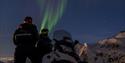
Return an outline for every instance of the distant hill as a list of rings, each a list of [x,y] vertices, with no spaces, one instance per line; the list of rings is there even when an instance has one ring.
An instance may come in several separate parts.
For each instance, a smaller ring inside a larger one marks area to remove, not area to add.
[[[124,50],[125,46],[125,31],[122,31],[116,34],[113,35],[115,36],[109,37],[107,38],[99,41],[95,44],[94,45],[90,45],[88,51],[88,59],[89,63],[125,63],[125,48]]]
[[[119,47],[125,47],[125,31],[122,31],[113,36],[109,38],[104,39],[97,42],[97,45],[101,46],[104,47],[102,46],[106,47],[110,46],[111,47],[116,47],[114,46]]]

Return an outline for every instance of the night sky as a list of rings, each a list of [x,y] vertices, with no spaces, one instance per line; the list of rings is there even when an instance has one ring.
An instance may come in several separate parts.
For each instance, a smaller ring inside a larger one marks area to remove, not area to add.
[[[73,38],[78,40],[81,42],[86,42],[91,44],[94,43],[99,40],[110,37],[114,35],[120,31],[125,30],[125,1],[123,0],[68,0],[68,2],[64,13],[62,18],[59,21],[54,30],[63,29],[71,33]],[[40,29],[41,19],[41,12],[40,7],[37,2],[36,0],[0,0],[0,56],[12,56],[14,52],[14,47],[12,39],[13,33],[19,24],[22,23],[25,16],[32,16],[33,20],[33,23],[37,25],[38,27],[38,29]]]

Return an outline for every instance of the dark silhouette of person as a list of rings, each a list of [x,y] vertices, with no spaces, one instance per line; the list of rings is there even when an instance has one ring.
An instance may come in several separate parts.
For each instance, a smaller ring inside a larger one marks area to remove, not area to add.
[[[25,17],[24,22],[25,23],[20,24],[19,26],[14,33],[13,39],[14,43],[15,47],[16,45],[14,56],[14,63],[25,63],[27,58],[29,58],[30,59],[32,63],[36,63],[35,54],[36,54],[35,51],[36,50],[35,45],[38,39],[38,33],[36,25],[32,24],[32,17],[29,16]]]
[[[51,40],[48,35],[48,31],[49,33],[48,29],[42,29],[41,32],[39,40],[37,44],[37,48],[38,56],[37,54],[38,58],[38,63],[42,63],[42,59],[44,55],[51,52],[52,51],[52,47]]]
[[[64,53],[68,53],[70,49],[70,52],[74,50],[73,48],[73,44],[71,38],[67,37],[63,37],[63,39],[57,42],[57,40],[55,40],[56,42],[56,47],[59,51]],[[64,47],[63,46],[64,46],[67,48],[69,48],[67,51],[63,49]],[[61,48],[61,45],[64,45],[62,46]]]
[[[69,37],[64,37],[63,39],[57,42],[56,43],[56,48],[61,52],[69,55],[73,57],[78,61],[80,61],[80,59],[78,55],[73,51],[75,51],[74,48],[74,44],[71,38]],[[56,41],[57,41],[57,40],[56,39]]]

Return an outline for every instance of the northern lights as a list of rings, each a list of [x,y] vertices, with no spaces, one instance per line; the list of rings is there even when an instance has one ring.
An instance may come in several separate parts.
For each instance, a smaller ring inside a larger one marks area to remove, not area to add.
[[[50,29],[48,30],[51,31],[57,23],[59,20],[63,15],[65,8],[67,4],[67,0],[38,0],[38,2],[41,8],[42,13],[42,17],[40,30],[44,28]]]

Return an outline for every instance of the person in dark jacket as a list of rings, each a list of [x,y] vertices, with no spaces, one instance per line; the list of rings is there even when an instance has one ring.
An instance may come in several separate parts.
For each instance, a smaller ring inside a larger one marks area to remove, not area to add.
[[[37,27],[33,24],[32,23],[32,18],[28,16],[26,18],[25,16],[24,23],[20,24],[19,26],[14,33],[13,39],[14,43],[15,47],[16,45],[14,56],[14,63],[25,63],[27,58],[29,58],[30,59],[32,63],[36,63],[35,54],[36,54],[35,51],[35,45],[38,39],[38,34]]]
[[[42,29],[41,32],[39,40],[37,44],[37,48],[38,56],[38,62],[41,63],[42,63],[42,59],[44,55],[51,52],[52,51],[52,47],[51,40],[48,36],[48,29]]]
[[[74,48],[74,44],[71,38],[69,37],[63,37],[63,39],[58,42],[56,42],[56,48],[61,52],[69,55],[73,57],[78,61],[80,61],[80,59],[78,55],[73,51],[75,51]]]

